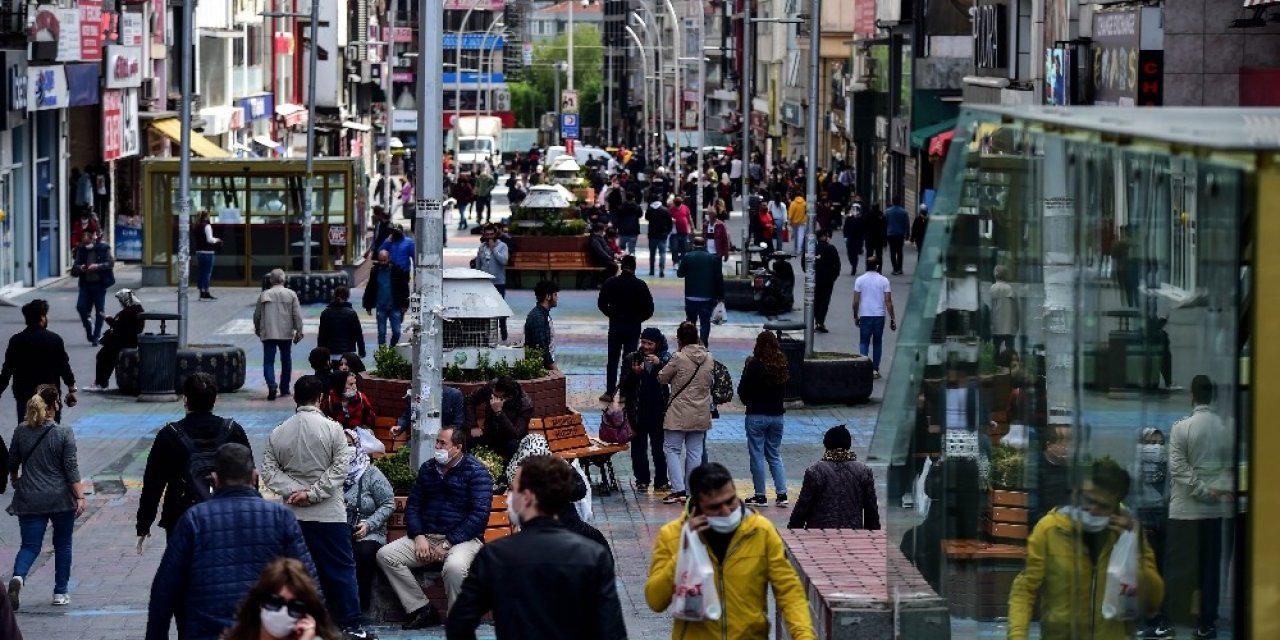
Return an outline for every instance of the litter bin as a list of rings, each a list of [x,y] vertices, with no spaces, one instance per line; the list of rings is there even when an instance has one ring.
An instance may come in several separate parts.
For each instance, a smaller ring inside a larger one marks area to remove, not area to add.
[[[161,322],[160,333],[145,333],[138,336],[138,344],[140,401],[169,401],[174,399],[176,394],[178,335],[166,333],[166,323],[170,320],[178,320],[180,315],[172,313],[144,313],[139,316],[144,321],[157,319]]]
[[[776,321],[764,323],[764,330],[775,332],[778,338],[783,352],[788,362],[789,374],[784,390],[784,401],[789,402],[801,401],[803,395],[804,383],[804,363],[805,343],[803,338],[794,338],[782,332],[793,331],[803,332],[805,327],[804,322]]]

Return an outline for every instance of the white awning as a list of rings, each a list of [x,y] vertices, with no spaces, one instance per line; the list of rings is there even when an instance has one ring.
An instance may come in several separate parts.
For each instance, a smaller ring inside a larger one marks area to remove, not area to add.
[[[277,152],[283,152],[284,148],[282,144],[265,135],[254,136],[253,141],[262,146]]]
[[[345,128],[363,132],[368,132],[372,130],[370,125],[352,121],[344,121],[341,125]]]

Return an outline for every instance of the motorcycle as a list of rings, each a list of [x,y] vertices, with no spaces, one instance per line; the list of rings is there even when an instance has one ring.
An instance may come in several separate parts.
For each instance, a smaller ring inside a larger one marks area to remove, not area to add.
[[[795,272],[789,260],[795,256],[785,251],[772,251],[765,260],[766,266],[753,271],[752,285],[757,312],[763,315],[776,315],[791,311],[794,305]]]

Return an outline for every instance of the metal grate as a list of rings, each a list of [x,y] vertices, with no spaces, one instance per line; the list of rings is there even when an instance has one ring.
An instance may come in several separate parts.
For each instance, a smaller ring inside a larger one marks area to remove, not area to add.
[[[497,318],[464,318],[447,320],[444,325],[443,344],[443,349],[447,350],[471,347],[493,347],[499,345],[499,324]]]

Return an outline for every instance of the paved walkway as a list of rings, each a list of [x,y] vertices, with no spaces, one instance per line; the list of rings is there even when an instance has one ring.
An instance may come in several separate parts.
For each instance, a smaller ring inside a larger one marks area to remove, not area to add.
[[[77,526],[70,607],[53,608],[49,603],[53,570],[49,543],[29,578],[19,622],[28,638],[115,640],[141,637],[151,581],[163,550],[163,531],[155,527],[143,555],[135,554],[134,518],[145,459],[156,430],[183,414],[179,403],[145,404],[114,394],[82,394],[81,405],[66,411],[66,421],[76,430],[82,474],[98,488]],[[610,540],[618,561],[619,592],[632,638],[657,638],[669,635],[670,619],[650,611],[642,599],[651,546],[659,526],[678,515],[678,508],[660,504],[660,496],[634,492],[629,455],[617,458],[617,472],[627,491],[594,499],[595,524]],[[267,403],[260,344],[252,334],[252,309],[257,290],[215,288],[216,302],[191,302],[190,334],[193,342],[234,344],[245,349],[249,361],[246,388],[220,397],[216,410],[243,423],[258,454],[268,432],[294,410],[287,400]],[[602,340],[604,324],[595,308],[595,291],[564,291],[555,314],[565,371],[570,375],[570,404],[583,412],[592,430],[597,425],[605,364]],[[805,468],[821,454],[821,433],[834,424],[847,423],[860,453],[869,445],[879,405],[874,402],[860,407],[811,407],[789,411],[783,450],[790,496],[795,500]],[[16,303],[43,296],[51,302],[50,328],[65,338],[81,388],[90,384],[94,350],[85,340],[74,309],[76,285],[69,281],[21,296]],[[732,469],[741,495],[751,493],[741,405],[726,405],[709,436],[710,457]],[[730,312],[728,325],[712,328],[712,342],[716,355],[727,363],[736,379],[764,318],[750,313]],[[833,332],[818,337],[820,351],[856,351],[856,338],[849,314],[852,280],[846,272],[840,279],[828,324]],[[657,312],[652,323],[671,335],[683,315],[681,281],[645,277],[655,295]],[[19,542],[16,518],[0,518],[0,576],[6,577]],[[304,358],[312,347],[321,306],[305,308],[309,336],[294,349],[295,376],[309,371]],[[176,293],[173,288],[150,288],[139,292],[149,311],[175,310]],[[530,290],[509,291],[508,300],[514,312],[513,339],[518,339],[523,317],[534,303]],[[447,266],[465,266],[474,242],[471,236],[453,236],[446,251]],[[0,307],[0,341],[21,329],[21,317],[16,307]],[[439,638],[443,632],[405,634],[393,629],[378,629],[387,638]],[[118,276],[121,286],[137,286],[137,269],[122,268]],[[902,309],[909,278],[891,277]],[[784,524],[789,510],[769,507],[763,513]],[[13,422],[0,422],[0,435],[10,440]],[[363,318],[371,345],[375,334],[371,318]],[[886,353],[892,354],[893,334],[886,335]],[[883,381],[877,381],[875,398],[881,395]],[[641,263],[647,262],[642,239]]]

